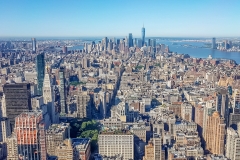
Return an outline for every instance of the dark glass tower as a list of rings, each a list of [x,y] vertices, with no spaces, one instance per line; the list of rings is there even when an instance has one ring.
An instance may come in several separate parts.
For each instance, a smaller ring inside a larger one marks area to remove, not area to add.
[[[41,53],[37,55],[36,58],[36,64],[37,78],[38,86],[37,84],[38,95],[42,95],[43,94],[42,91],[44,78],[45,72],[45,64],[44,53]]]
[[[66,95],[65,80],[65,69],[64,67],[60,67],[59,74],[60,86],[59,90],[60,94],[60,100],[61,108],[61,112],[59,112],[63,114],[67,113],[66,106]]]
[[[129,33],[128,44],[129,42],[128,46],[130,47],[133,47],[133,40],[132,33]]]
[[[34,38],[32,38],[32,51],[35,52],[36,52],[36,39]]]
[[[212,49],[216,49],[216,38],[212,38]]]
[[[32,109],[31,102],[31,97],[30,84],[28,83],[20,83],[16,84],[5,84],[3,87],[3,91],[5,98],[5,105],[6,117],[9,118],[10,123],[11,127],[11,131],[13,131],[14,126],[15,122],[15,117],[16,117],[22,113],[22,112],[27,111]]]
[[[142,30],[142,46],[144,46],[145,42],[145,29],[143,25]]]

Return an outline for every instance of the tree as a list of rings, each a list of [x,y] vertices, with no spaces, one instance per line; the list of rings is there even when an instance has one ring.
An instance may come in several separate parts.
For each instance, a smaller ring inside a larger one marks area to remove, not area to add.
[[[83,122],[81,126],[81,130],[84,131],[87,127],[87,122]]]

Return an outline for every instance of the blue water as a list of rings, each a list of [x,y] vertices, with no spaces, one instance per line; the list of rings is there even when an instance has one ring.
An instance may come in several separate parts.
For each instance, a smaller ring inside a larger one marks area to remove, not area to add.
[[[173,41],[159,40],[158,39],[157,43],[164,44],[169,46],[170,51],[179,53],[180,54],[187,54],[191,56],[191,57],[200,58],[206,58],[210,55],[214,58],[226,59],[230,59],[235,60],[239,65],[240,63],[240,52],[229,52],[217,50],[214,50],[210,48],[192,48],[195,47],[204,47],[204,43],[200,42],[173,42],[178,44],[176,45],[172,45]],[[192,45],[192,47],[185,47],[180,45]]]
[[[81,50],[85,47],[81,45],[80,45],[78,46],[68,47],[68,50]]]

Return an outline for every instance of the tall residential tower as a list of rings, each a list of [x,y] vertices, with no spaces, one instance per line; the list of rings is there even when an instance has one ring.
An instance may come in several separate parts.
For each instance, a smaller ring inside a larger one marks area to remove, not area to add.
[[[145,42],[145,29],[143,24],[142,31],[142,46],[144,46]]]
[[[212,38],[212,49],[216,49],[216,38]]]
[[[60,67],[59,73],[60,87],[59,86],[60,97],[61,113],[63,114],[67,113],[66,104],[66,93],[65,89],[66,91],[65,86],[65,69],[64,67]]]
[[[44,53],[41,53],[37,55],[36,58],[36,63],[37,79],[37,84],[38,82],[37,87],[38,95],[42,95],[43,94],[43,90],[42,92],[44,78],[45,72],[44,74],[45,70],[45,64]]]
[[[36,39],[34,38],[32,38],[32,51],[35,52],[36,52]]]

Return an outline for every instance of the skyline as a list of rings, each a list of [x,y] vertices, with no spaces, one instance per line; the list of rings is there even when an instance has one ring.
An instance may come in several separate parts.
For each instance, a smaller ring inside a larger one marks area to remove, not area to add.
[[[229,1],[217,0],[189,1],[191,0],[177,1],[158,1],[152,0],[151,3],[140,3],[136,0],[128,1],[124,0],[120,1],[105,1],[104,5],[101,1],[86,0],[78,1],[55,1],[57,0],[48,1],[44,0],[40,1],[30,1],[26,0],[20,1],[11,0],[7,1],[0,1],[0,17],[3,23],[0,32],[1,37],[106,37],[125,37],[131,32],[134,38],[140,38],[143,24],[146,30],[146,37],[233,37],[240,37],[240,33],[237,28],[240,28],[240,23],[237,19],[240,12],[237,7],[240,6],[240,1],[235,0]]]

